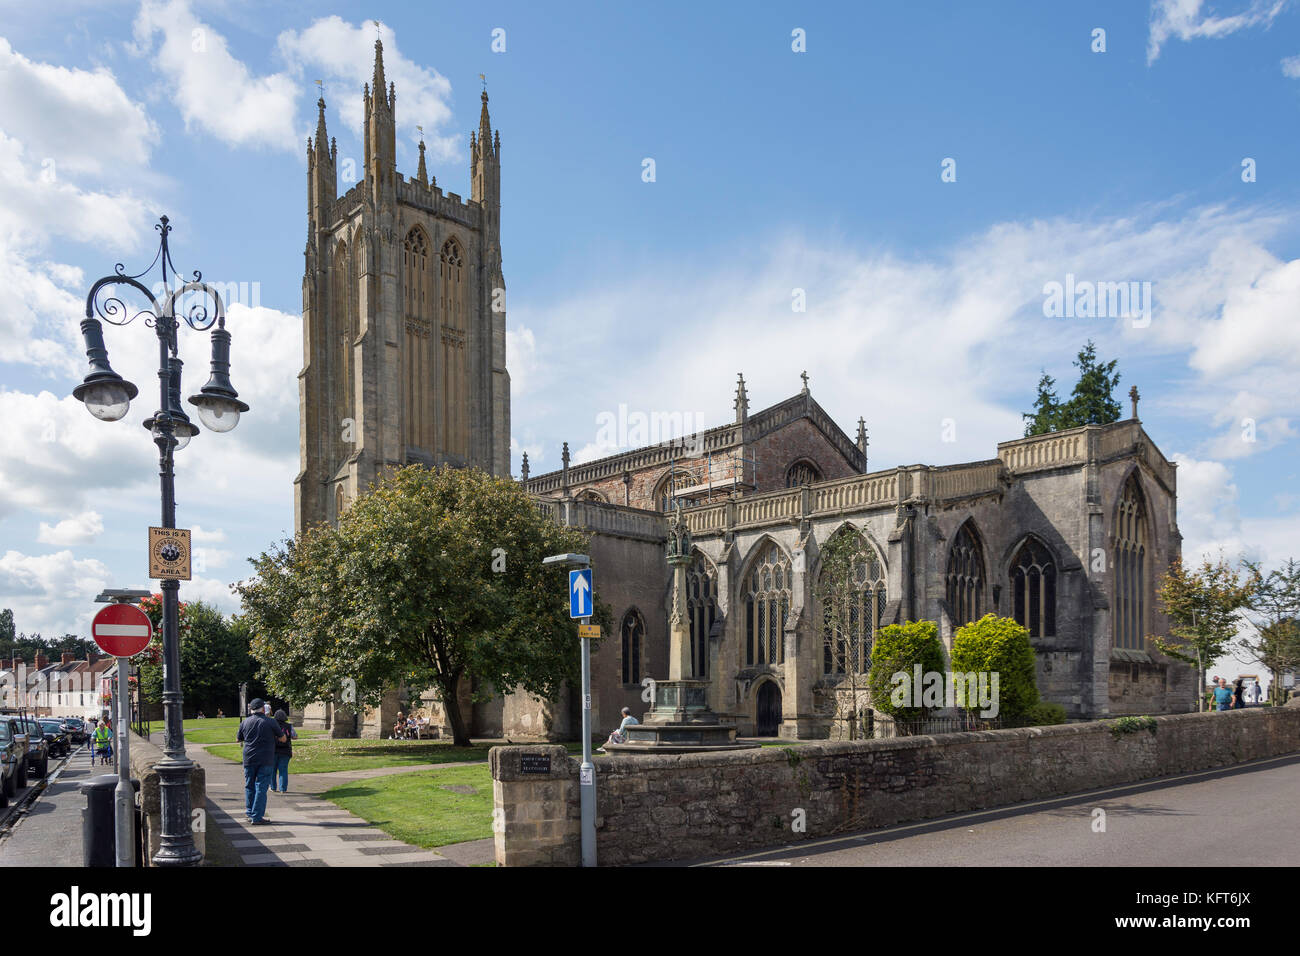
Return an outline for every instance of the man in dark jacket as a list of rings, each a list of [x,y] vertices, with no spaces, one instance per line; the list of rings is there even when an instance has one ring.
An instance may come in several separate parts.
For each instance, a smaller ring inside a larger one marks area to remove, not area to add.
[[[271,782],[275,764],[275,745],[286,740],[277,722],[264,713],[265,703],[260,699],[255,699],[249,703],[249,716],[242,721],[238,730],[237,740],[243,744],[243,763],[246,786],[246,816],[253,825],[264,825],[271,822],[264,817],[268,791]]]

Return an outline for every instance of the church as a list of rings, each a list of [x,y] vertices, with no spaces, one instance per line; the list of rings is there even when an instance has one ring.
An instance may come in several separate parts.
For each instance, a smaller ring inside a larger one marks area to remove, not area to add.
[[[617,626],[593,652],[593,726],[602,733],[614,726],[624,705],[638,715],[649,708],[644,680],[667,678],[671,578],[664,551],[672,512],[680,508],[694,541],[686,594],[693,674],[709,680],[710,707],[744,735],[813,739],[843,736],[845,686],[850,671],[870,664],[848,659],[817,601],[819,553],[831,536],[850,535],[857,552],[855,646],[868,646],[878,627],[920,619],[934,621],[948,649],[957,628],[988,613],[1013,617],[1028,629],[1036,652],[1039,690],[1073,719],[1194,711],[1197,691],[1193,668],[1161,655],[1147,637],[1168,632],[1154,596],[1159,577],[1181,552],[1176,517],[1176,469],[1141,427],[1134,389],[1129,419],[999,443],[987,460],[869,470],[866,421],[850,436],[816,403],[805,374],[800,389],[779,404],[751,412],[743,375],[735,385],[732,419],[691,436],[573,465],[565,443],[560,470],[533,475],[524,456],[519,481],[545,515],[588,532],[598,598],[612,608]],[[407,179],[395,169],[395,88],[385,87],[381,45],[377,41],[373,85],[365,86],[365,179],[336,197],[336,148],[328,141],[322,100],[317,135],[308,148],[308,238],[303,288],[304,368],[300,375],[301,471],[295,483],[296,528],[334,519],[385,469],[410,464],[469,466],[509,476],[510,406],[500,234],[500,134],[492,129],[484,91],[479,128],[471,137],[471,198],[442,193],[426,169],[422,144],[417,176]],[[467,685],[462,700],[472,736],[573,740],[580,727],[576,693],[549,702],[510,692],[472,703]],[[396,689],[381,706],[358,717],[319,703],[303,713],[307,725],[379,737],[403,704]]]

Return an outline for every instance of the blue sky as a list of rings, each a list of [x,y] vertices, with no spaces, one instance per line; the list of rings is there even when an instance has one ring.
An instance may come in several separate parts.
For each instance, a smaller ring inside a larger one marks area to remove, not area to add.
[[[400,170],[415,173],[416,124],[424,125],[431,171],[444,190],[468,195],[468,148],[484,72],[502,142],[503,235],[516,470],[525,449],[535,472],[556,467],[563,440],[583,459],[613,451],[597,444],[597,416],[626,403],[632,410],[687,412],[707,426],[729,417],[736,373],[744,371],[754,408],[789,397],[807,368],[814,395],[850,434],[860,414],[871,428],[871,467],[992,458],[997,441],[1018,437],[1041,368],[1072,384],[1071,358],[1089,337],[1142,392],[1142,422],[1166,455],[1179,461],[1179,520],[1189,558],[1207,550],[1285,560],[1300,530],[1296,422],[1300,385],[1300,3],[1271,0],[997,4],[718,4],[336,4],[148,2],[62,4],[58,10],[0,1],[0,145],[0,408],[12,432],[0,470],[0,600],[26,632],[86,631],[95,588],[144,585],[144,525],[157,520],[156,470],[139,400],[123,423],[100,424],[67,395],[85,371],[76,329],[86,288],[120,260],[137,272],[152,258],[156,215],[171,216],[176,265],[251,290],[230,309],[235,384],[254,409],[231,435],[202,434],[178,456],[179,523],[195,528],[205,567],[183,593],[234,608],[227,586],[247,573],[244,559],[291,530],[306,192],[304,150],[321,78],[341,159],[359,154],[359,106],[378,21],[397,98]],[[1070,274],[1082,281],[1151,282],[1152,319],[1045,317],[1043,287]],[[152,334],[138,325],[107,332],[113,365],[144,388],[151,382]],[[204,381],[207,341],[195,333],[182,345],[189,391]],[[956,181],[941,181],[943,160],[955,160]],[[803,289],[807,311],[792,311],[793,289]]]

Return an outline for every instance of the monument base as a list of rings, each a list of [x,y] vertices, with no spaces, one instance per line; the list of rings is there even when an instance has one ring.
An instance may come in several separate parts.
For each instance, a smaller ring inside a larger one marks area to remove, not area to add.
[[[603,750],[610,754],[652,753],[669,754],[758,748],[758,744],[736,742],[736,727],[722,722],[709,708],[707,702],[708,681],[696,680],[656,681],[654,705],[642,723],[626,727],[626,742],[621,744],[605,743]]]

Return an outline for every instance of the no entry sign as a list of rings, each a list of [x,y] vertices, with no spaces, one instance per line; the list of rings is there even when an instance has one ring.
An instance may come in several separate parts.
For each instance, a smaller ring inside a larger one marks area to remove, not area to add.
[[[129,604],[112,604],[100,610],[93,620],[92,635],[96,643],[105,654],[116,657],[131,657],[143,651],[150,641],[152,634],[151,622],[147,615],[137,607]]]

